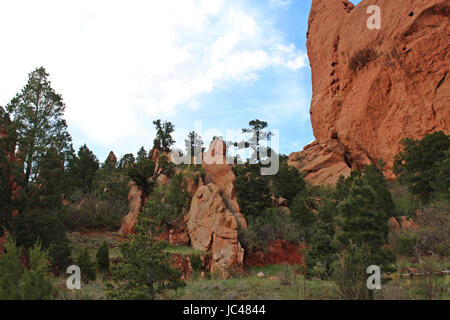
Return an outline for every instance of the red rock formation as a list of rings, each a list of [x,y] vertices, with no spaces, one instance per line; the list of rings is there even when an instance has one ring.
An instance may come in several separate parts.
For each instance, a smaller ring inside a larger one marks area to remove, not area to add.
[[[179,221],[173,226],[161,233],[158,238],[177,245],[190,245],[196,249],[210,252],[212,258],[208,263],[212,272],[218,271],[224,277],[228,276],[229,269],[242,266],[244,252],[238,240],[238,227],[247,228],[246,220],[240,212],[234,188],[235,176],[230,165],[226,164],[225,151],[225,143],[221,140],[214,140],[211,144],[209,150],[204,155],[204,161],[202,165],[204,172],[204,180],[199,172],[183,172],[187,182],[187,190],[192,198],[189,212],[185,216],[183,221]],[[130,234],[143,204],[140,200],[142,193],[138,187],[133,184],[129,192],[130,212],[124,219],[120,234]],[[159,154],[152,151],[151,156],[158,160]]]
[[[122,235],[127,235],[133,233],[133,227],[137,222],[137,217],[142,207],[142,192],[141,188],[134,183],[130,183],[130,190],[128,195],[129,207],[129,212],[123,219],[121,228],[119,232]]]
[[[218,187],[229,209],[233,212],[240,213],[240,209],[236,199],[236,195],[234,185],[236,178],[230,165],[226,163],[226,146],[222,139],[214,139],[210,145],[207,152],[203,154],[203,160],[202,167],[205,171],[204,184],[214,183]],[[243,226],[247,226],[245,220],[241,216],[237,216]]]
[[[241,266],[243,262],[244,251],[238,240],[238,231],[239,225],[236,216],[239,212],[232,213],[228,208],[217,185],[210,183],[199,188],[192,199],[190,210],[186,217],[187,226],[191,241],[191,246],[198,250],[211,252],[211,272],[218,272],[224,277],[228,276],[229,269],[237,266]]]
[[[348,175],[350,168],[361,168],[367,163],[382,159],[387,163],[386,176],[393,179],[392,169],[394,156],[399,152],[401,139],[408,137],[418,139],[428,133],[439,130],[449,133],[450,109],[450,91],[448,53],[450,48],[449,25],[450,8],[448,0],[405,0],[401,1],[381,0],[364,0],[355,7],[348,0],[313,0],[310,14],[307,46],[312,72],[313,94],[310,111],[313,130],[317,141],[309,145],[301,152],[290,155],[290,163],[306,171],[306,178],[314,184],[333,184],[340,174]],[[369,30],[367,26],[368,15],[367,6],[376,4],[381,10],[381,29]]]

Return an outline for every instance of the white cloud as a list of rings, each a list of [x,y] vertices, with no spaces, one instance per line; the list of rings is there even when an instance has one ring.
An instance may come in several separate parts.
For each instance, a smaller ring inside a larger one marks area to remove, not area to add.
[[[20,0],[3,2],[0,8],[0,44],[2,48],[0,55],[0,104],[6,104],[26,83],[26,74],[42,64],[50,74],[54,88],[62,94],[67,105],[66,116],[70,125],[96,143],[105,144],[122,139],[132,139],[148,131],[148,121],[158,116],[173,115],[181,105],[194,110],[199,110],[197,98],[229,83],[244,83],[257,80],[259,72],[269,67],[281,67],[296,70],[306,65],[307,57],[292,44],[284,42],[271,27],[252,11],[235,1],[210,0],[126,1],[105,0],[97,1]],[[289,2],[270,0],[271,3]]]
[[[289,6],[291,2],[291,0],[269,0],[269,3],[273,5],[280,6],[282,7]]]

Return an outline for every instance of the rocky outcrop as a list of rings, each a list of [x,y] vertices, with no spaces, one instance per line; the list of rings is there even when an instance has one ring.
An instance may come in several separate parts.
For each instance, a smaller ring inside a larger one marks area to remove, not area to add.
[[[426,134],[438,130],[449,133],[450,109],[450,91],[448,53],[450,48],[449,25],[450,8],[448,0],[408,0],[402,1],[380,0],[364,0],[356,6],[345,0],[313,0],[310,13],[307,46],[312,72],[313,93],[310,112],[312,125],[316,141],[306,147],[302,152],[291,154],[290,163],[301,169],[305,169],[306,179],[316,184],[334,183],[338,174],[348,175],[350,169],[361,168],[368,163],[373,163],[380,159],[386,162],[386,177],[392,178],[393,159],[400,149],[400,140],[406,137],[418,139]],[[367,21],[370,16],[367,12],[368,5],[377,5],[381,11],[381,29],[370,30],[367,26]]]
[[[216,138],[210,145],[208,150],[203,156],[204,181],[205,185],[200,186],[192,198],[190,210],[185,219],[193,248],[204,251],[209,251],[211,255],[210,266],[212,272],[217,272],[227,278],[230,268],[242,267],[244,251],[238,240],[238,228],[247,229],[246,220],[240,212],[235,193],[234,186],[235,176],[230,165],[226,164],[226,148],[224,142]]]
[[[226,163],[226,145],[222,139],[214,139],[209,146],[208,151],[203,154],[203,160],[202,167],[205,172],[204,180],[205,184],[213,183],[217,186],[221,193],[227,206],[231,212],[236,213],[240,211],[236,196],[234,185],[236,178],[230,165]],[[241,224],[246,225],[245,220],[239,216],[236,217],[241,220]]]
[[[217,185],[210,183],[199,188],[192,199],[190,210],[186,217],[187,226],[191,241],[191,246],[195,249],[210,252],[211,256],[210,268],[211,272],[218,272],[224,277],[229,276],[229,269],[242,266],[244,255],[244,251],[238,240],[238,236],[239,220],[244,221],[243,216],[240,220],[235,217],[241,213],[230,211],[225,202]]]
[[[186,189],[192,199],[189,210],[184,217],[176,221],[174,225],[161,232],[158,239],[167,241],[175,245],[190,245],[194,248],[208,253],[207,266],[213,272],[217,272],[224,277],[228,277],[230,269],[242,267],[244,251],[238,240],[238,228],[247,228],[246,221],[239,209],[234,188],[235,176],[230,165],[225,163],[226,149],[223,140],[215,139],[211,144],[207,152],[203,154],[204,161],[202,165],[203,173],[195,170],[182,170],[177,167],[176,171],[182,172],[186,183]],[[120,233],[126,235],[133,232],[133,227],[137,221],[137,217],[145,202],[142,198],[142,190],[134,184],[131,184],[129,193],[130,211],[123,221]],[[159,152],[154,151],[149,154],[155,160],[159,159]],[[157,185],[168,183],[169,177],[163,181],[158,181]],[[156,166],[155,171],[159,170]]]
[[[315,141],[307,146],[300,152],[292,153],[289,157],[288,164],[293,166],[305,174],[306,178],[316,184],[320,185],[327,184],[335,184],[340,175],[348,176],[351,171],[351,166],[346,161],[349,157],[349,155],[340,143],[330,138],[326,143],[322,144],[317,141]]]
[[[128,196],[129,206],[129,212],[123,219],[121,228],[118,232],[122,235],[128,235],[133,233],[133,227],[137,222],[137,217],[141,210],[142,206],[142,190],[134,182],[130,183],[130,188]]]

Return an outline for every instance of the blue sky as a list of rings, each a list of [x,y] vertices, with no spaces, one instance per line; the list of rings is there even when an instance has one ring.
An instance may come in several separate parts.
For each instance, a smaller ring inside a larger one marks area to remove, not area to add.
[[[62,95],[66,103],[66,116],[75,147],[85,143],[103,160],[111,149],[118,155],[137,152],[140,146],[151,147],[154,136],[153,120],[160,118],[174,123],[177,130],[175,136],[179,147],[184,133],[201,125],[204,142],[210,142],[213,128],[226,135],[226,130],[237,130],[247,126],[248,121],[256,118],[267,121],[272,129],[279,129],[279,152],[286,154],[300,150],[314,139],[309,118],[309,108],[311,97],[311,75],[306,53],[306,37],[310,0],[172,0],[162,2],[136,1],[123,2],[114,0],[80,1],[70,3],[54,0],[22,0],[2,4],[0,9],[0,39],[3,48],[0,63],[0,105],[5,105],[23,86],[30,71],[41,65],[47,69],[54,88]]]

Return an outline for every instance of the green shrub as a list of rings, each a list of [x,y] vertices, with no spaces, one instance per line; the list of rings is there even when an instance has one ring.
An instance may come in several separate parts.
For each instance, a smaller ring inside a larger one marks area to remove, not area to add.
[[[340,297],[345,300],[368,300],[374,298],[366,285],[368,274],[366,273],[367,267],[373,264],[369,251],[368,245],[363,244],[357,245],[351,242],[344,251],[340,254],[339,259],[333,264],[333,280],[337,286]]]
[[[296,267],[288,264],[283,264],[280,270],[278,275],[279,277],[280,284],[285,286],[288,285],[293,285],[297,280],[297,271]]]
[[[402,185],[397,181],[389,184],[389,190],[392,196],[395,205],[395,209],[394,216],[396,217],[407,216],[405,217],[415,218],[416,210],[420,207],[420,203],[415,200],[412,194],[411,194],[406,186]]]
[[[394,251],[398,254],[404,256],[416,256],[417,252],[417,247],[420,241],[419,234],[414,230],[406,229],[400,229],[398,230],[393,230],[390,235],[390,242],[393,246]]]
[[[18,246],[22,246],[27,250],[31,248],[38,240],[41,242],[43,251],[49,249],[49,258],[52,264],[52,269],[56,272],[63,270],[69,265],[71,261],[70,257],[71,251],[67,237],[66,231],[57,214],[53,212],[45,210],[36,209],[31,211],[25,211],[15,217],[14,221],[16,241]]]
[[[54,273],[59,274],[62,272],[64,273],[66,269],[72,262],[71,253],[71,248],[68,239],[64,238],[59,242],[52,243],[48,249],[48,253],[51,264],[51,268]]]
[[[202,267],[202,260],[200,255],[198,254],[193,254],[190,259],[190,262],[191,266],[194,271],[200,271]]]
[[[417,247],[421,255],[435,255],[446,256],[450,255],[450,201],[442,201],[422,207],[418,213],[417,220],[419,227],[417,231],[419,240],[419,244]]]
[[[94,281],[96,278],[96,270],[95,265],[91,260],[89,253],[88,248],[84,248],[81,252],[77,260],[77,265],[80,267],[82,280],[86,282],[90,281]]]
[[[29,269],[25,269],[23,274],[21,290],[22,290],[22,298],[26,300],[47,300],[51,299],[54,291],[48,268],[48,256],[47,251],[43,251],[39,243],[34,245],[30,252],[29,257],[30,255]]]
[[[155,223],[151,220],[148,212],[144,211],[138,217],[138,223],[135,227],[136,233],[129,237],[131,241],[122,243],[120,247],[123,258],[123,261],[116,265],[112,266],[111,271],[112,280],[107,284],[106,293],[108,298],[113,299],[130,300],[128,299],[154,300],[165,290],[176,289],[185,285],[180,279],[181,273],[179,269],[171,265],[169,261],[169,254],[165,252],[166,247],[166,243],[162,241],[157,241],[149,237],[148,233],[157,234]]]
[[[29,251],[29,269],[25,266],[22,260],[22,255],[19,248],[15,244],[16,241],[8,235],[4,244],[4,253],[0,257],[0,300],[16,300],[20,299],[31,300],[38,300],[51,299],[54,291],[48,268],[48,258],[47,251],[41,249],[41,245],[37,242]]]
[[[92,194],[77,194],[72,197],[72,203],[67,211],[66,225],[72,230],[89,229],[93,229],[116,230],[120,228],[123,217],[128,213],[128,201],[126,197],[122,197],[116,198],[103,196],[102,198],[91,193]]]
[[[107,272],[109,269],[110,262],[109,257],[109,248],[105,240],[102,245],[99,248],[96,254],[96,261],[97,269],[101,272]]]
[[[3,248],[5,252],[0,256],[0,300],[13,300],[20,299],[21,295],[19,283],[22,275],[22,271],[23,267],[22,263],[20,250],[15,244],[15,240],[8,236],[3,244]]]

